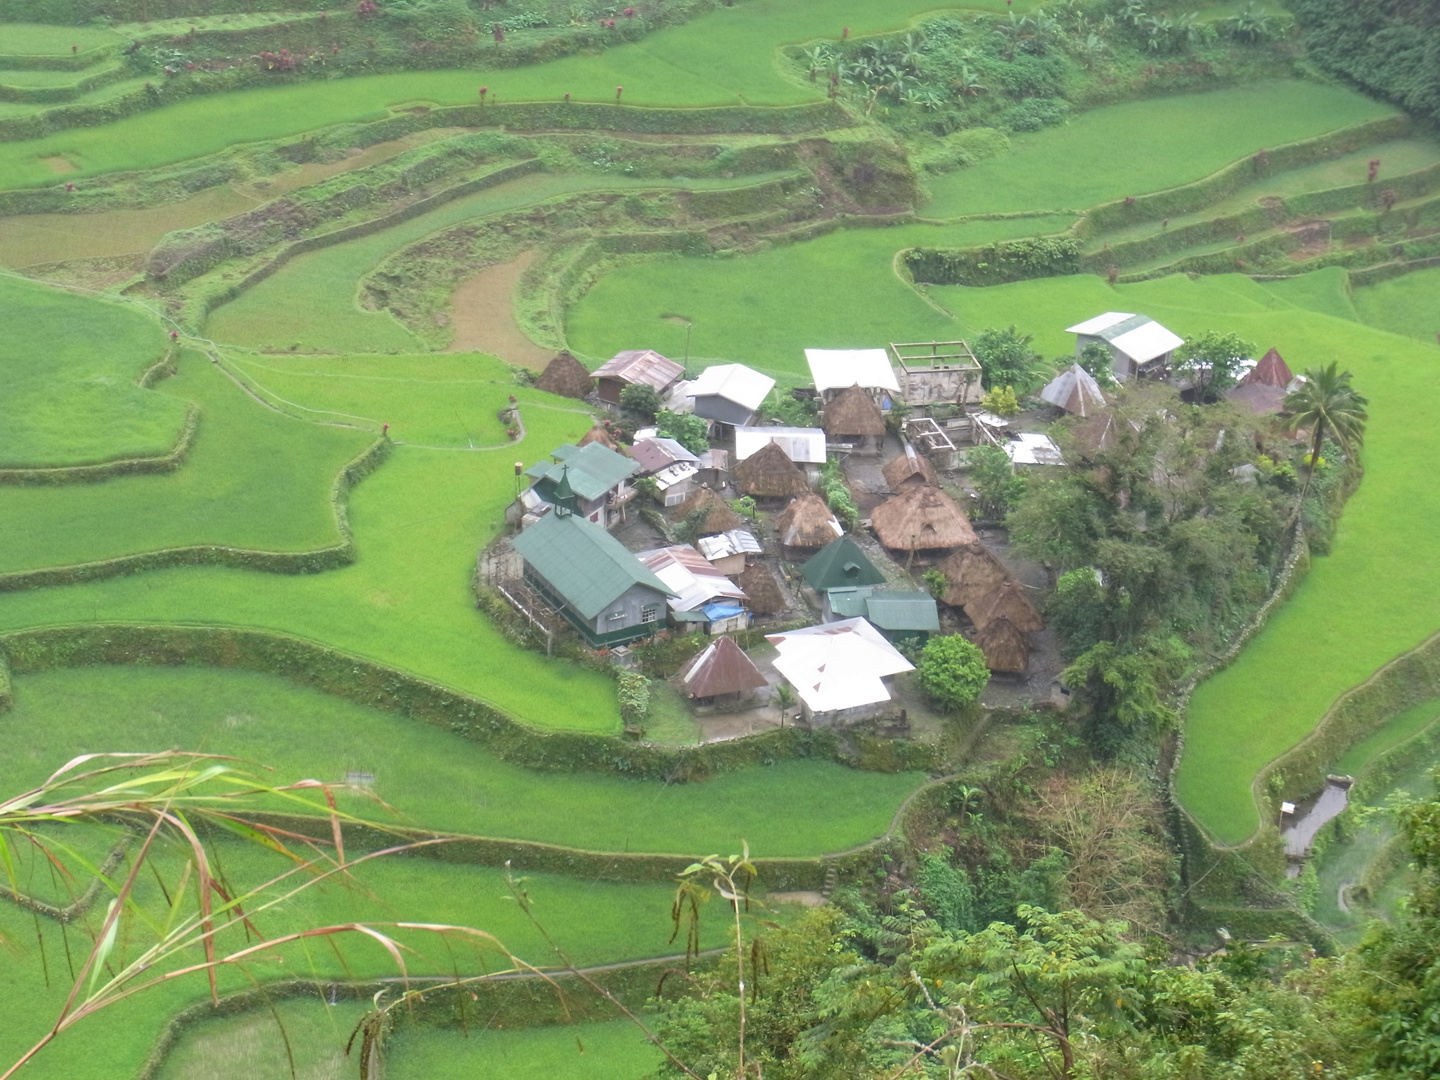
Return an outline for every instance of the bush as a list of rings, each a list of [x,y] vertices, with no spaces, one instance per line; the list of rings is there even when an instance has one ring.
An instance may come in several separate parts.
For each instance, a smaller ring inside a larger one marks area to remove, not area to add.
[[[661,409],[656,418],[657,434],[662,437],[674,439],[692,453],[700,455],[709,449],[708,423],[704,418],[691,414],[680,414]]]
[[[1035,98],[1021,102],[1004,112],[1000,118],[1005,127],[1014,132],[1026,132],[1037,131],[1044,127],[1060,123],[1068,113],[1070,104],[1060,99]]]
[[[1020,407],[1013,387],[1007,385],[996,388],[984,394],[981,400],[981,404],[983,408],[999,417],[1007,419],[1016,415],[1020,412]]]
[[[927,171],[938,173],[943,173],[1008,153],[1012,147],[1006,132],[993,128],[981,127],[963,130],[943,137],[936,146],[921,155],[920,162]]]
[[[981,446],[970,450],[967,459],[968,474],[978,496],[980,514],[984,517],[993,520],[1003,519],[1012,507],[1019,502],[1025,491],[1025,479],[1017,474],[1008,455],[998,447]]]
[[[663,402],[659,394],[652,387],[641,384],[632,384],[621,390],[620,403],[626,409],[648,420],[653,420],[663,407]]]
[[[980,648],[959,634],[933,637],[923,649],[918,667],[921,688],[936,706],[945,711],[958,712],[976,701],[990,678]]]
[[[1028,389],[1036,382],[1042,358],[1031,346],[1032,337],[1023,335],[1013,325],[1006,329],[986,328],[972,339],[972,349],[981,366],[983,386],[988,390],[1001,386],[1017,387],[1021,393]]]
[[[618,678],[617,694],[621,716],[627,724],[638,723],[644,720],[648,715],[651,701],[650,680],[638,672],[625,670],[619,673]]]

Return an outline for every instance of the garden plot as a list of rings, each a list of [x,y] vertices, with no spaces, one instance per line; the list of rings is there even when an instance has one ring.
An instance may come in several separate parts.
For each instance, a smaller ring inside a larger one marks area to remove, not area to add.
[[[167,344],[157,321],[137,310],[0,274],[0,307],[6,314],[0,344],[0,467],[53,467],[168,454],[179,437],[187,414],[183,401],[138,387],[140,376],[165,355]]]

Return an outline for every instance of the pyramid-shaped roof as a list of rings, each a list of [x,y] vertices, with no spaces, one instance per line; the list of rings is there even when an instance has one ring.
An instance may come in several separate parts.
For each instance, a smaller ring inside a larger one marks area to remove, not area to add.
[[[1106,406],[1106,399],[1100,386],[1093,376],[1076,363],[1065,369],[1041,390],[1039,396],[1046,402],[1060,407],[1072,415],[1087,417]]]
[[[803,575],[810,586],[818,591],[836,588],[883,584],[886,579],[866,556],[852,537],[845,535],[834,540],[806,561],[802,569]]]
[[[1241,381],[1241,385],[1262,385],[1283,388],[1288,387],[1295,377],[1293,373],[1276,349],[1272,346],[1252,370],[1247,373]]]
[[[729,636],[722,636],[704,649],[683,667],[679,673],[684,692],[691,697],[710,697],[764,687],[768,681],[751,660]]]

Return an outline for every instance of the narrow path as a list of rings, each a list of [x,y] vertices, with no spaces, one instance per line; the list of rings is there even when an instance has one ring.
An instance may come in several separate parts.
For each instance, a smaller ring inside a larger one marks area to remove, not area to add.
[[[537,249],[531,249],[510,262],[487,267],[461,283],[452,294],[449,314],[455,333],[447,351],[477,351],[495,355],[507,363],[542,370],[553,354],[531,341],[520,328],[513,313],[514,289],[522,274],[533,264],[539,253]]]

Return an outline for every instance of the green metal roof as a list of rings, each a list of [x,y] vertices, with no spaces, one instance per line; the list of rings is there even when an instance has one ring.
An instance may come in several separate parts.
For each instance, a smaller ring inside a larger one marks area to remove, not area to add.
[[[831,542],[809,559],[802,569],[803,575],[812,588],[821,591],[837,588],[884,584],[885,578],[863,553],[851,536],[845,535]]]
[[[526,470],[527,474],[535,479],[542,495],[548,494],[560,481],[563,473],[573,491],[586,500],[598,499],[640,468],[637,463],[596,442],[579,448],[569,444],[562,445],[552,454],[560,461],[539,463]]]
[[[840,617],[865,617],[880,630],[899,631],[939,631],[938,611],[935,600],[925,593],[909,590],[881,589],[865,585],[864,587],[832,589],[828,591],[830,609]]]
[[[593,618],[634,585],[645,585],[665,597],[675,595],[647,567],[605,530],[582,517],[557,511],[548,514],[512,539],[513,548],[577,611],[587,619]]]

